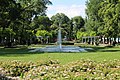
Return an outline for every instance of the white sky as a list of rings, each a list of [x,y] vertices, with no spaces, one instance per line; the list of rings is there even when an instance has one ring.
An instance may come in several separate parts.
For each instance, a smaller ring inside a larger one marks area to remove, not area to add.
[[[63,13],[69,17],[70,18],[74,17],[75,16],[83,16],[81,17],[85,18],[85,8],[86,8],[85,4],[86,0],[49,0],[52,1],[53,5],[48,6],[47,14],[49,18],[50,17],[56,14],[57,13]]]

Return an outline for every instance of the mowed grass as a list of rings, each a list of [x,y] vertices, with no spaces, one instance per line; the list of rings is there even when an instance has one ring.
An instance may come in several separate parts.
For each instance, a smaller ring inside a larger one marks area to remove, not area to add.
[[[76,61],[82,59],[88,59],[92,60],[97,61],[109,60],[120,59],[120,48],[118,47],[114,47],[110,48],[106,47],[93,47],[94,50],[89,52],[72,53],[31,53],[27,52],[30,51],[26,48],[0,48],[0,61],[7,61],[18,60],[26,62],[32,61],[33,62],[41,61],[54,60],[58,60],[61,64],[65,64]]]

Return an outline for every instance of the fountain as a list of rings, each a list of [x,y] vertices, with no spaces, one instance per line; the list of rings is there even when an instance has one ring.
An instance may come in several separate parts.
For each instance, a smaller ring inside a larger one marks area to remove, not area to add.
[[[42,48],[37,48],[33,50],[29,51],[32,52],[88,52],[84,49],[86,48],[82,48],[75,46],[62,46],[62,42],[61,33],[61,23],[59,23],[58,37],[57,41],[58,45],[59,46],[49,46]]]
[[[59,50],[60,52],[62,49],[62,44],[61,31],[61,27],[59,26],[58,34],[58,38]]]

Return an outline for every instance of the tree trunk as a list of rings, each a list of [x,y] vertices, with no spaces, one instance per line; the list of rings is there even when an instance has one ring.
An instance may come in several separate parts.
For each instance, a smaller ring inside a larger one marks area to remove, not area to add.
[[[118,36],[117,39],[118,40],[117,42],[119,45],[119,40],[120,40]]]
[[[116,37],[114,37],[113,44],[111,45],[115,46],[116,44]]]

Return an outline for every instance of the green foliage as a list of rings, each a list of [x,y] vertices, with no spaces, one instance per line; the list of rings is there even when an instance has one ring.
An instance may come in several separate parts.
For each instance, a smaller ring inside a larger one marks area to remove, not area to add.
[[[76,16],[71,19],[73,23],[74,26],[75,24],[76,29],[78,29],[79,31],[79,29],[84,27],[85,22],[83,18],[80,16]]]
[[[65,24],[69,22],[69,19],[65,14],[61,13],[57,13],[57,14],[52,16],[51,19],[53,22],[55,24],[59,26],[59,24],[62,24],[60,25]]]
[[[36,64],[32,62],[27,62],[29,63],[18,61],[12,61],[4,62],[0,62],[0,68],[2,68],[2,74],[4,74],[6,76],[10,76],[15,77],[19,76],[19,78],[22,74],[23,76],[25,72],[27,72],[36,67],[44,65],[49,66],[51,64],[59,64],[57,63],[59,62],[55,61],[49,60],[51,61],[42,62],[38,61],[40,62],[36,62]],[[1,70],[0,72],[1,74]]]
[[[96,36],[96,32],[95,31],[91,31],[89,36]]]
[[[80,29],[84,28],[85,21],[84,20],[81,16],[76,16],[71,19],[73,26],[73,30],[72,28],[73,31],[72,32],[75,39],[77,39],[79,37],[79,33],[77,33]],[[81,35],[82,35],[82,34],[81,33]]]
[[[119,21],[120,23],[119,19],[120,20],[119,14],[120,12],[119,7],[120,9],[120,1],[118,0],[88,0],[86,6],[87,6],[86,13],[87,14],[86,27],[87,31],[91,32],[92,31],[93,31],[97,34],[95,35],[110,37],[118,37],[120,32]]]
[[[62,29],[62,37],[67,36],[67,38],[70,38],[70,33],[72,32],[70,22],[70,20],[65,14],[61,13],[57,13],[57,14],[52,16],[51,19],[51,20],[53,23],[51,26],[52,31],[51,32],[55,35],[57,35],[59,27],[63,28]],[[53,32],[53,30],[54,30],[54,31]]]
[[[88,36],[88,33],[86,32],[82,32],[78,31],[77,34],[77,39],[80,39],[81,41],[82,37]]]
[[[50,31],[50,27],[52,23],[50,19],[46,16],[39,16],[35,17],[32,23],[33,28],[32,26],[33,29],[38,29],[38,28],[42,30],[45,30]]]
[[[4,62],[0,62],[0,69],[1,67],[0,73],[1,71],[3,75],[15,76],[19,76],[20,77],[19,73],[24,75],[20,78],[26,80],[35,79],[48,80],[48,79],[52,80],[50,79],[63,80],[63,79],[70,80],[74,80],[79,79],[83,80],[88,79],[102,79],[106,80],[111,79],[120,79],[120,70],[119,72],[120,66],[120,62],[119,60],[107,61],[98,62],[90,60],[86,60],[82,59],[78,61],[77,61],[64,65],[60,65],[58,61],[50,60],[46,62],[39,62],[35,63],[29,62],[30,63],[25,63],[18,61],[14,61],[7,63],[9,62],[2,63]],[[3,73],[8,73],[6,74]]]
[[[92,30],[89,34],[87,31],[78,31],[77,34],[77,39],[81,40],[83,38],[81,37],[92,36],[96,36],[96,33],[93,31]]]
[[[3,33],[5,33],[3,34],[7,36],[5,37],[9,37],[11,35],[15,36],[14,35],[17,33],[13,32],[13,30],[9,28],[6,28]]]
[[[8,34],[13,34],[17,36],[11,36],[11,38],[9,39],[13,39],[20,40],[17,42],[21,42],[19,44],[25,43],[24,44],[28,41],[26,40],[28,40],[33,37],[32,33],[32,29],[34,29],[36,28],[33,28],[33,24],[31,23],[35,17],[42,15],[45,15],[47,7],[47,5],[53,4],[48,0],[0,0],[0,24],[1,32],[0,37],[4,42],[5,38],[5,37],[9,38]],[[9,33],[5,33],[6,29],[8,31],[6,32],[10,32]],[[45,23],[43,24],[42,22],[43,26],[44,25],[49,23]],[[49,19],[45,17],[46,21],[47,20]],[[12,40],[8,40],[11,41],[12,41]],[[27,35],[24,35],[25,34]]]
[[[80,60],[64,66],[61,66],[57,64],[53,64],[48,66],[41,66],[37,68],[35,68],[31,70],[26,74],[25,73],[25,77],[23,78],[28,79],[55,79],[59,80],[64,79],[79,79],[77,78],[86,79],[119,79],[120,77],[119,77],[120,75],[119,74],[120,72],[118,71],[120,66],[119,64],[120,62],[119,60],[115,60],[111,62],[112,61],[108,62],[110,61],[106,62],[108,61],[100,62],[99,63],[89,60]],[[34,76],[35,75],[37,76]]]
[[[36,36],[39,37],[40,37],[40,36],[44,38],[48,36],[52,36],[51,35],[48,31],[44,30],[39,30],[36,32]]]
[[[98,12],[100,13],[98,13],[101,18],[102,18],[104,24],[105,23],[104,27],[103,25],[104,31],[105,32],[103,32],[105,36],[109,37],[107,36],[112,37],[117,37],[120,31],[119,24],[118,24],[120,19],[119,16],[118,17],[120,11],[118,9],[120,6],[119,5],[119,1],[117,0],[113,1],[115,0],[112,1],[106,0],[106,2],[104,1],[105,2],[101,2],[100,7],[101,5],[101,10],[100,8]],[[116,10],[117,8],[117,12]]]
[[[85,26],[86,26],[87,31],[90,33],[91,31],[95,31],[97,34],[98,36],[100,34],[101,35],[103,34],[98,32],[98,27],[102,27],[101,23],[101,19],[98,15],[98,11],[101,7],[100,8],[100,3],[104,0],[90,0],[86,2],[87,9],[86,10],[87,17]]]

